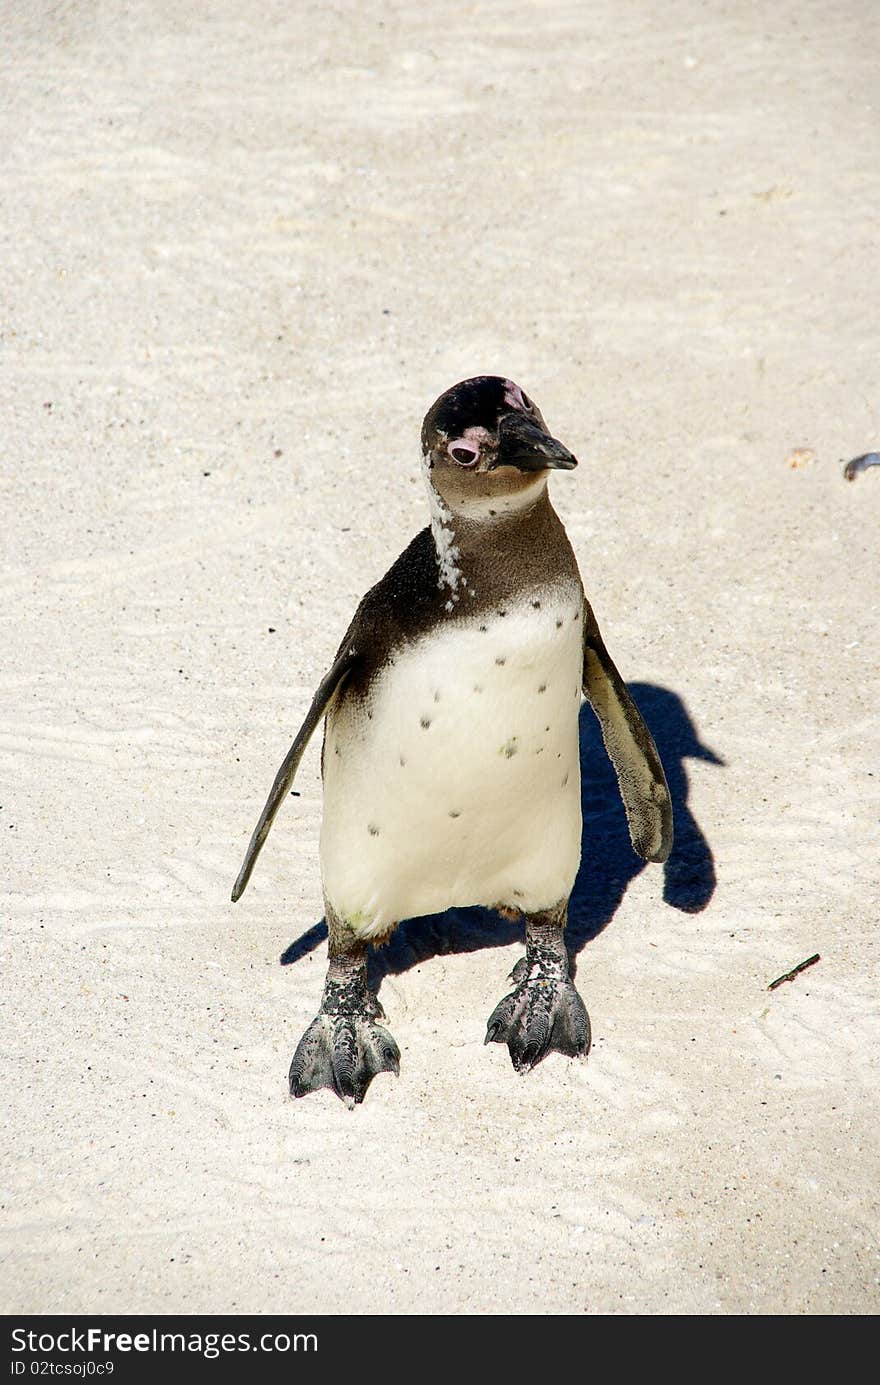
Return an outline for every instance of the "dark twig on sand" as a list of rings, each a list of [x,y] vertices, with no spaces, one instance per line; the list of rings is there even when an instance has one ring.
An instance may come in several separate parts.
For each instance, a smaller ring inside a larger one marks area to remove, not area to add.
[[[768,990],[773,990],[785,982],[793,980],[797,975],[820,960],[820,954],[813,955],[801,962],[791,970],[777,978],[769,984]]]
[[[853,481],[857,474],[872,466],[880,465],[880,453],[874,452],[856,457],[846,463],[843,474],[845,479],[849,481]]]

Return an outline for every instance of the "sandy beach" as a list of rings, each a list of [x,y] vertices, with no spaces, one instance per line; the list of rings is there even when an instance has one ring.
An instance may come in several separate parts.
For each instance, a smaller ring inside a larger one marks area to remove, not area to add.
[[[326,4],[7,3],[1,84],[2,506],[0,733],[5,1099],[0,1297],[6,1313],[874,1314],[880,1305],[878,908],[880,467],[846,483],[841,461],[880,448],[879,20],[871,0],[759,4],[603,0]],[[482,372],[518,380],[581,463],[551,485],[609,649],[655,734],[675,800],[676,848],[665,868],[637,859],[589,707],[581,709],[585,838],[569,936],[595,1037],[586,1063],[552,1055],[525,1078],[483,1033],[522,947],[521,928],[466,911],[405,924],[376,958],[375,979],[403,1061],[351,1112],[328,1091],[292,1102],[285,1082],[292,1052],[319,1003],[327,957],[317,848],[322,794],[316,738],[240,904],[228,894],[268,788],[359,600],[427,519],[418,432],[427,406],[453,382]],[[767,984],[816,952],[822,960],[771,992]]]

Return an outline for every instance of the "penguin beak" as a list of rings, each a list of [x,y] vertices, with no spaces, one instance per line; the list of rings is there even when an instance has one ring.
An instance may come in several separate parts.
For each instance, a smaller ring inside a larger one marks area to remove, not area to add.
[[[566,447],[543,431],[538,425],[517,412],[512,412],[500,418],[498,431],[499,445],[497,457],[491,469],[506,466],[513,466],[524,472],[535,472],[547,469],[557,469],[570,470],[577,466],[577,460]]]

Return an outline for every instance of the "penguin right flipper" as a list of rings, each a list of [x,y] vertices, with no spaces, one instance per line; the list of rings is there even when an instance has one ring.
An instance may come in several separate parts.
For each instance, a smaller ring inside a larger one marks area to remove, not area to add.
[[[660,862],[668,858],[673,844],[673,821],[670,795],[664,771],[652,736],[605,646],[591,608],[586,604],[583,690],[599,722],[605,747],[616,773],[627,816],[633,848],[646,860]]]
[[[251,838],[242,866],[232,891],[231,898],[234,903],[239,899],[247,885],[255,864],[281,803],[289,791],[303,754],[314,732],[327,710],[332,699],[359,659],[357,648],[347,639],[340,650],[331,668],[319,685],[306,717],[277,773],[267,800]]]

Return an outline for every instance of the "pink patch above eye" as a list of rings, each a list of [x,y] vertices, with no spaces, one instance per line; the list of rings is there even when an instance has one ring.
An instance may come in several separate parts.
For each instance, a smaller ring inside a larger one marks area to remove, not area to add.
[[[476,464],[480,454],[479,447],[465,439],[458,439],[449,444],[448,449],[449,454],[460,466],[472,466]]]
[[[527,413],[531,411],[531,404],[524,394],[520,387],[512,381],[505,379],[504,386],[504,397],[505,403],[509,406],[523,411]]]

